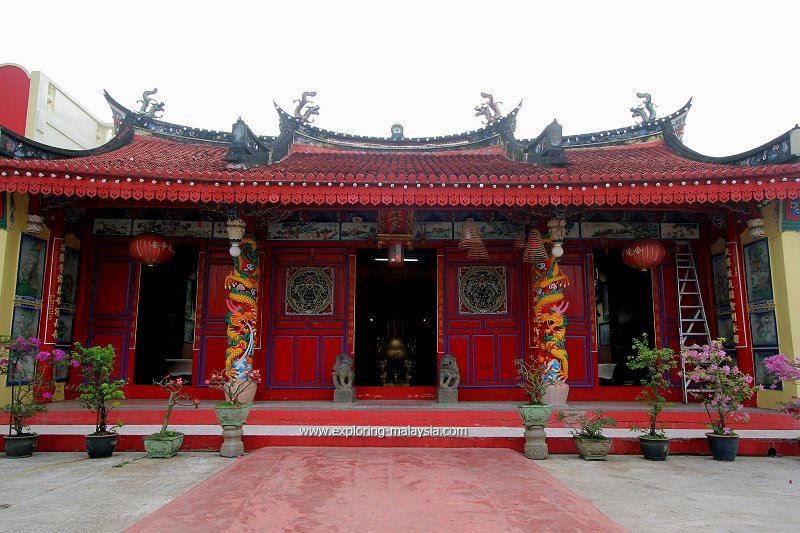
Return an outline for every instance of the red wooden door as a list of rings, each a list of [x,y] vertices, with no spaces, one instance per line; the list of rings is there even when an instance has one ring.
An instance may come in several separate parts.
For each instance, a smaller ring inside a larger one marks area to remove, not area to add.
[[[271,292],[269,331],[269,346],[267,360],[267,387],[275,389],[297,389],[332,388],[332,369],[336,356],[346,350],[347,326],[348,276],[347,250],[342,248],[285,248],[273,248],[270,286]],[[287,282],[299,283],[298,277],[308,275],[308,283],[315,285],[300,302],[296,294],[290,290],[287,294]],[[329,304],[325,303],[324,293],[328,283],[332,284]]]
[[[224,370],[226,362],[227,338],[227,329],[226,316],[228,312],[227,302],[229,291],[224,286],[224,280],[233,270],[233,261],[227,245],[218,246],[210,245],[200,250],[200,277],[202,285],[198,291],[201,296],[196,314],[198,322],[197,330],[199,339],[194,346],[200,350],[197,360],[197,371],[192,373],[198,377],[194,384],[202,384],[216,371]]]
[[[462,250],[449,248],[445,252],[445,351],[456,357],[461,373],[460,388],[475,388],[504,386],[515,387],[517,382],[517,371],[514,360],[523,354],[522,323],[522,307],[524,302],[519,254],[511,250],[492,250],[490,259],[479,262],[468,260]],[[505,280],[506,301],[504,305],[487,313],[477,312],[462,303],[459,292],[459,280],[464,281],[470,274],[469,269],[477,267],[491,267]]]
[[[566,314],[567,324],[565,339],[565,346],[568,354],[569,374],[567,382],[571,387],[582,388],[593,387],[595,383],[595,373],[596,365],[592,356],[593,340],[591,333],[593,326],[592,322],[594,309],[593,300],[593,278],[589,252],[591,248],[580,246],[570,246],[565,249],[565,253],[559,262],[562,272],[569,278],[569,285],[564,291],[565,300],[569,302],[569,307]]]
[[[97,246],[95,258],[88,342],[88,346],[101,346],[112,345],[116,350],[115,372],[113,377],[128,378],[133,376],[132,368],[135,342],[135,311],[138,292],[139,264],[130,256],[128,243],[107,243],[99,242]]]

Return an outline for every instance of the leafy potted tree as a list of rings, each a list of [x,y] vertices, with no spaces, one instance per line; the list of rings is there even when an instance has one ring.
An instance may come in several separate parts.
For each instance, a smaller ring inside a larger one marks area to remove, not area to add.
[[[557,415],[557,420],[565,422],[571,429],[580,457],[586,460],[606,460],[611,447],[612,441],[603,435],[603,427],[608,426],[614,426],[618,423],[612,417],[604,415],[600,409],[592,413],[562,412]]]
[[[545,362],[535,360],[527,364],[524,359],[515,359],[519,380],[518,384],[529,396],[529,403],[518,405],[518,409],[525,429],[525,438],[524,455],[530,459],[547,459],[548,453],[544,430],[552,410],[552,406],[544,404],[543,397],[548,388],[556,384],[554,380],[550,378],[548,366]]]
[[[200,400],[193,399],[182,391],[184,383],[182,378],[171,379],[167,376],[153,383],[162,387],[169,394],[167,408],[162,426],[159,431],[144,438],[144,444],[145,450],[149,458],[167,458],[175,456],[183,441],[184,433],[168,430],[169,419],[174,407],[178,405],[192,405],[197,409]]]
[[[723,461],[734,461],[738,451],[738,436],[730,425],[730,420],[748,422],[749,415],[743,412],[743,402],[751,398],[756,389],[752,384],[752,377],[741,372],[737,366],[732,366],[732,361],[725,351],[723,345],[724,339],[717,339],[706,345],[683,349],[681,353],[687,364],[693,367],[686,375],[688,381],[701,384],[711,392],[692,392],[693,396],[702,402],[709,417],[711,432],[707,433],[708,443],[713,459]]]
[[[642,393],[635,399],[648,406],[648,428],[643,430],[644,434],[639,436],[640,449],[645,459],[650,460],[665,460],[669,452],[669,440],[663,429],[658,427],[657,420],[658,415],[667,407],[671,405],[663,396],[670,384],[668,377],[669,370],[676,368],[677,364],[674,351],[669,348],[656,349],[650,348],[647,334],[643,334],[642,339],[633,339],[633,347],[636,351],[636,355],[630,355],[627,361],[628,368],[635,370],[644,370],[647,374],[639,381],[643,386]],[[634,430],[642,430],[634,427]]]
[[[96,413],[95,428],[94,432],[86,436],[86,451],[90,458],[110,457],[115,450],[117,439],[117,434],[113,427],[108,429],[108,415],[110,410],[120,405],[119,400],[126,398],[122,390],[126,383],[124,379],[111,379],[114,368],[115,350],[113,346],[109,345],[105,347],[97,346],[87,348],[76,342],[74,346],[73,358],[80,365],[83,379],[81,383],[75,386],[79,394],[78,399],[81,405],[90,411]],[[118,421],[117,427],[123,425]]]
[[[31,457],[36,447],[38,435],[29,428],[28,419],[34,415],[46,412],[51,394],[48,389],[49,383],[44,379],[46,367],[65,360],[65,353],[58,349],[48,352],[40,349],[40,341],[36,338],[20,338],[12,339],[8,336],[0,336],[0,373],[5,374],[10,387],[11,396],[9,403],[0,409],[9,415],[9,430],[4,439],[5,452],[8,457]]]

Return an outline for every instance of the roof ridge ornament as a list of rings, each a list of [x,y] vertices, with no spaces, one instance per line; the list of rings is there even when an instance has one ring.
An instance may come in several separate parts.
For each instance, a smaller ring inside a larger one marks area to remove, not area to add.
[[[164,111],[165,102],[158,102],[150,95],[156,94],[159,90],[155,88],[152,90],[147,90],[143,92],[142,99],[136,102],[142,104],[138,112],[140,114],[158,119],[162,116],[155,116],[155,113]]]
[[[645,100],[637,107],[630,108],[633,118],[640,118],[643,123],[655,120],[657,116],[655,109],[655,104],[652,103],[651,96],[649,93],[638,93],[637,91],[636,96]]]
[[[313,115],[319,115],[319,105],[311,105],[314,103],[308,98],[317,96],[316,91],[307,91],[303,92],[300,100],[295,100],[292,102],[299,102],[294,111],[294,117],[304,123],[311,123],[310,117]],[[303,110],[304,106],[308,106],[304,112]]]
[[[481,97],[489,100],[474,108],[475,112],[475,116],[483,116],[486,120],[485,125],[491,125],[502,117],[502,114],[497,105],[503,102],[495,102],[492,94],[481,92]]]

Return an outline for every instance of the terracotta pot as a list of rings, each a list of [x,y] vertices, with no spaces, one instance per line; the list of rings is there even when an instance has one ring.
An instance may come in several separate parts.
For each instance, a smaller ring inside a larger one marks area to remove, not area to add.
[[[251,380],[248,386],[241,385],[244,387],[238,396],[238,402],[243,404],[246,403],[252,403],[256,393],[258,384]],[[240,379],[234,379],[224,388],[226,402],[230,402],[231,399],[228,393],[229,388],[235,390],[243,383],[248,380]]]

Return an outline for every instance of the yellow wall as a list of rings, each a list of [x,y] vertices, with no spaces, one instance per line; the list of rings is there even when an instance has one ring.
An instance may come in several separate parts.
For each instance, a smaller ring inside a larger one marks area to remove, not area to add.
[[[0,334],[10,334],[13,320],[13,310],[21,235],[25,233],[28,207],[28,195],[14,194],[14,223],[7,229],[0,229],[0,302]],[[10,388],[6,386],[5,375],[0,375],[0,405],[6,405],[10,399]],[[58,383],[53,400],[64,400],[64,383]],[[72,248],[78,248],[79,242],[73,235],[67,235],[66,240],[67,245]],[[45,226],[40,234],[34,236],[47,241],[49,237],[49,229]],[[10,202],[7,206],[10,223],[11,212]]]
[[[769,246],[779,344],[780,351],[789,357],[800,354],[800,283],[796,283],[800,276],[800,231],[780,231],[780,202],[774,201],[764,208],[762,212],[765,223],[765,235],[768,239]],[[765,407],[776,407],[780,402],[789,400],[793,395],[800,395],[800,383],[784,383],[782,391],[765,390],[758,393],[758,405]]]

